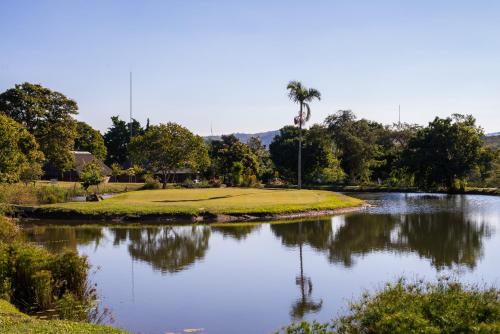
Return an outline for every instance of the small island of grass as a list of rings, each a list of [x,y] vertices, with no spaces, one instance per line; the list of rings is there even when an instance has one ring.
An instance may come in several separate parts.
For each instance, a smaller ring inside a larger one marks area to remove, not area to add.
[[[136,218],[183,219],[213,221],[262,219],[328,214],[355,207],[359,207],[363,202],[357,199],[329,191],[313,190],[271,189],[238,188],[209,188],[205,189],[183,189],[145,190],[126,193],[98,202],[73,202],[38,206],[34,209],[32,214],[39,217],[62,218],[72,218],[125,219]]]

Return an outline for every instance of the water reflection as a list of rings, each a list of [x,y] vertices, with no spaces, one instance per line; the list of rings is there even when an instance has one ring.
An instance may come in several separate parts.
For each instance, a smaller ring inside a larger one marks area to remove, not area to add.
[[[133,259],[140,260],[149,263],[153,268],[162,272],[174,273],[186,269],[196,261],[204,257],[209,245],[210,228],[206,226],[193,226],[180,228],[166,227],[155,227],[143,229],[132,229],[128,231],[130,243],[128,249],[130,254]]]
[[[76,228],[72,227],[46,226],[38,226],[34,225],[24,230],[26,238],[30,241],[41,245],[52,252],[60,252],[65,249],[77,250],[77,246],[84,246],[93,245],[96,250],[105,238],[102,227],[84,227]]]
[[[244,224],[236,226],[232,226],[228,224],[222,226],[216,226],[212,227],[212,231],[220,232],[225,238],[227,237],[235,239],[239,241],[246,239],[249,235],[261,229],[262,225],[260,224]]]
[[[271,228],[275,235],[281,239],[283,244],[289,246],[301,246],[303,241],[314,249],[326,253],[330,262],[335,263],[340,263],[347,267],[353,266],[355,257],[364,255],[377,251],[392,251],[400,253],[416,252],[419,256],[429,259],[434,267],[438,269],[457,265],[474,268],[482,255],[482,239],[491,235],[490,229],[486,223],[469,219],[463,212],[436,212],[431,214],[418,214],[414,213],[401,215],[379,214],[354,214],[309,222],[300,227],[301,224],[272,224]],[[301,227],[303,232],[298,233]]]

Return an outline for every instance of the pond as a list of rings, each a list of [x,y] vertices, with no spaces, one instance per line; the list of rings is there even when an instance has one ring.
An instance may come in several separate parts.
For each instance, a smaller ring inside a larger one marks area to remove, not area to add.
[[[375,206],[359,212],[300,221],[228,226],[193,225],[189,226],[87,226],[75,227],[46,225],[26,226],[26,233],[29,239],[55,252],[67,247],[86,255],[96,271],[91,280],[97,284],[103,305],[110,308],[115,320],[113,324],[135,333],[183,333],[187,330],[210,334],[237,333],[271,333],[292,321],[300,319],[326,321],[345,311],[348,301],[359,296],[366,289],[371,290],[400,277],[436,279],[440,275],[453,275],[465,282],[500,285],[500,197],[471,195],[388,194],[354,194]]]

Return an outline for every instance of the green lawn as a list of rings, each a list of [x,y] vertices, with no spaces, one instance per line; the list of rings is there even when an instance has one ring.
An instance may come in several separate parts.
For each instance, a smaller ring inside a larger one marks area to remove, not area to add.
[[[180,215],[190,215],[194,216],[206,213],[217,214],[282,214],[316,210],[330,210],[361,205],[362,201],[340,194],[328,191],[314,190],[268,189],[240,188],[209,188],[207,189],[183,189],[147,190],[124,193],[100,202],[76,202],[46,205],[39,207],[43,211],[73,212],[88,215],[139,215],[143,214]]]
[[[57,320],[39,320],[18,311],[16,308],[6,301],[0,299],[0,333],[11,334],[17,334],[21,333],[26,334],[64,334],[68,333],[77,334],[126,334],[127,332],[108,326],[93,325],[91,324]]]

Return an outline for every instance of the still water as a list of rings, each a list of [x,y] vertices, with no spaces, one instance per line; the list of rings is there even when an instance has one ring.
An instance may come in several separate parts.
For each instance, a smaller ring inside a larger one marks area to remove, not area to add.
[[[400,277],[436,279],[439,275],[452,274],[464,281],[500,285],[500,197],[464,195],[385,194],[355,194],[375,206],[358,212],[311,220],[217,227],[204,225],[135,227],[124,226],[95,227],[29,226],[25,229],[29,239],[55,252],[65,248],[77,249],[79,253],[87,255],[95,271],[91,280],[97,284],[103,305],[111,309],[115,320],[113,324],[135,333],[182,333],[188,329],[208,334],[241,333],[271,333],[289,322],[300,319],[326,321],[345,311],[346,304],[367,289],[371,290]]]

